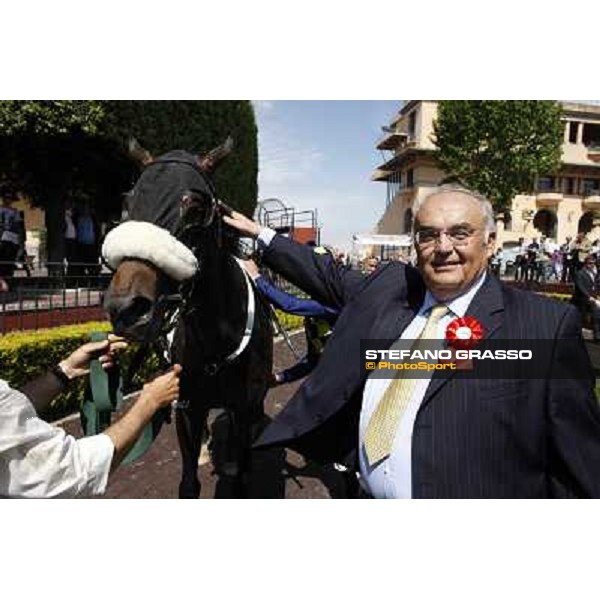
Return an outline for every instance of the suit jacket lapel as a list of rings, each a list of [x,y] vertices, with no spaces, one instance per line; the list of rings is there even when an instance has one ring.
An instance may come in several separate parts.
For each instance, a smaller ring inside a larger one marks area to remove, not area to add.
[[[492,337],[501,325],[501,317],[504,307],[503,302],[502,289],[500,284],[496,278],[488,274],[482,286],[473,299],[467,310],[466,315],[474,318],[480,322],[484,329],[484,339],[488,339]],[[450,379],[456,375],[457,371],[451,371],[447,375],[438,370],[435,374],[430,384],[423,400],[423,404],[429,401]]]

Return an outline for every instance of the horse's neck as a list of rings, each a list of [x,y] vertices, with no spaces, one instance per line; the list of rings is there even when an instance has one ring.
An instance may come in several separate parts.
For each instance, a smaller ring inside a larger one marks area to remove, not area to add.
[[[236,341],[244,329],[247,307],[247,297],[245,279],[240,267],[234,258],[225,250],[213,246],[205,252],[201,269],[201,276],[196,287],[194,303],[201,307],[200,316],[204,338],[214,343],[227,345]]]

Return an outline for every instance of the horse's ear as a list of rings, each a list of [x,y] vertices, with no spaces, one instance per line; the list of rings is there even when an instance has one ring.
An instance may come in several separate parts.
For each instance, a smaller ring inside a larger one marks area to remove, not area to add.
[[[204,155],[195,157],[200,169],[204,172],[210,173],[218,166],[220,162],[230,154],[233,148],[234,144],[232,137],[228,136],[224,143]]]
[[[143,148],[135,138],[131,137],[128,143],[128,151],[130,156],[138,165],[143,167],[147,165],[153,161],[153,157],[147,150]]]

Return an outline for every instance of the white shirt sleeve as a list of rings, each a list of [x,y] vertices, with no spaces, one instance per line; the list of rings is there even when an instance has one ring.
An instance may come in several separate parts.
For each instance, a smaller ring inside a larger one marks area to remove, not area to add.
[[[25,498],[72,497],[83,494],[101,494],[105,491],[115,447],[109,437],[103,434],[77,440],[60,428],[52,426],[38,417],[33,406],[24,394],[11,388],[0,379],[0,497]]]
[[[261,231],[257,238],[260,241],[266,246],[268,246],[277,233],[272,229],[267,227],[263,227]]]

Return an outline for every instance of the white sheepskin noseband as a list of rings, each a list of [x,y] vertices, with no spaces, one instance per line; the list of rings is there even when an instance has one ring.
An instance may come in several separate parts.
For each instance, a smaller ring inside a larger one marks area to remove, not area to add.
[[[151,223],[139,221],[126,221],[110,231],[105,238],[102,249],[102,255],[111,268],[116,269],[125,258],[136,258],[146,260],[177,281],[182,281],[190,278],[196,273],[198,266],[197,260],[192,251],[179,241],[166,230]]]

